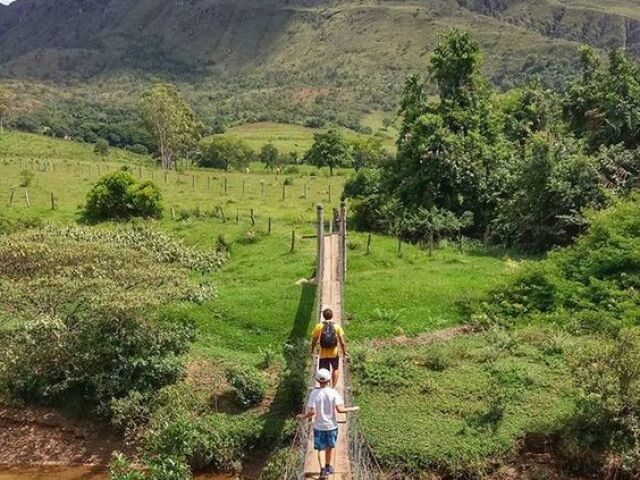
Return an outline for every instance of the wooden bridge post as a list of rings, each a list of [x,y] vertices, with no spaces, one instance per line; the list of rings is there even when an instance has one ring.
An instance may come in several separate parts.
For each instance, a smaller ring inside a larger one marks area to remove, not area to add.
[[[323,276],[324,264],[324,207],[320,203],[317,207],[317,256],[316,279],[318,287],[318,291],[317,295],[320,300],[321,298],[322,278]],[[321,304],[317,314],[319,315],[322,308]]]
[[[341,258],[342,262],[341,267],[341,278],[343,282],[346,280],[347,260],[347,247],[346,249],[347,241],[347,222],[346,215],[347,209],[345,200],[340,203],[339,223],[339,227],[338,229],[340,237],[340,242]]]

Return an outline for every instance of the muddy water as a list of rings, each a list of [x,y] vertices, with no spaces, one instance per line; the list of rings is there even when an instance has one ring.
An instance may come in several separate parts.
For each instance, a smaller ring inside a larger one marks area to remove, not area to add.
[[[0,480],[108,480],[108,472],[105,467],[89,466],[32,466],[6,467],[0,466]],[[232,480],[238,477],[226,475],[203,474],[195,477],[198,480]]]

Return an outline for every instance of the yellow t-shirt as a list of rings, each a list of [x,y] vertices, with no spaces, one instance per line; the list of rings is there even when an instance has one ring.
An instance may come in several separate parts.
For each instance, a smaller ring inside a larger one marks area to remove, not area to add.
[[[339,341],[337,346],[334,348],[320,348],[320,359],[331,358],[335,358],[339,356]],[[319,322],[315,327],[312,333],[312,339],[318,341],[319,341],[323,328],[325,322]],[[344,338],[344,332],[342,328],[334,323],[336,334],[339,338]]]

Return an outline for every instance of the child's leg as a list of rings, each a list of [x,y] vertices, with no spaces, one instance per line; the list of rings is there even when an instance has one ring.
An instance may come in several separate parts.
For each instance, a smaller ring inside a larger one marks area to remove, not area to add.
[[[333,359],[331,363],[332,371],[332,384],[333,388],[336,388],[338,383],[340,373],[339,368],[340,362],[339,357],[334,360]]]
[[[326,466],[330,466],[332,465],[333,455],[334,448],[328,448],[325,452],[326,463],[325,464]]]

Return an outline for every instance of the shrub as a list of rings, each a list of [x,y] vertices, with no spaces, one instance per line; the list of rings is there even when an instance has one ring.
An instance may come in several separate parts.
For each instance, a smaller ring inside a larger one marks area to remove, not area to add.
[[[128,148],[132,152],[141,155],[146,155],[149,153],[148,148],[141,144],[135,144]]]
[[[196,470],[211,468],[221,471],[230,471],[237,470],[239,463],[251,447],[255,446],[262,429],[262,422],[256,415],[248,413],[237,415],[214,413],[195,416],[182,412],[169,419],[164,419],[160,422],[152,422],[149,435],[144,442],[144,449],[150,456],[170,456],[183,459]]]
[[[40,228],[42,225],[42,221],[41,217],[32,217],[20,216],[17,218],[11,218],[0,213],[0,235],[13,233],[25,229]]]
[[[569,444],[573,443],[577,446],[576,451],[597,451],[609,456],[608,464],[615,466],[628,476],[636,477],[640,470],[640,332],[636,328],[622,330],[612,342],[597,341],[587,345],[570,357],[574,382],[578,390],[577,413],[570,425],[568,433]]]
[[[251,367],[235,367],[227,369],[226,374],[227,380],[234,389],[237,401],[243,406],[248,407],[258,405],[265,397],[268,385],[267,381],[263,375],[257,370]]]
[[[183,460],[165,456],[156,456],[143,460],[141,467],[134,466],[127,458],[122,455],[118,455],[112,461],[110,467],[110,480],[192,480],[191,472],[187,464]]]
[[[162,236],[158,239],[151,233],[124,231],[120,234],[83,228],[61,229],[51,228],[29,231],[0,238],[0,295],[3,300],[0,304],[0,311],[27,320],[43,315],[65,317],[69,315],[101,310],[113,312],[144,310],[162,305],[168,301],[211,297],[214,292],[209,285],[195,285],[188,281],[186,268],[208,271],[222,261],[219,254],[178,249],[167,236]]]
[[[128,313],[93,312],[89,315],[54,318],[41,317],[26,323],[4,339],[1,354],[2,362],[0,381],[6,393],[14,398],[50,403],[80,402],[93,408],[97,414],[109,418],[112,414],[112,400],[131,396],[134,391],[145,394],[154,392],[163,386],[175,382],[184,372],[184,366],[180,356],[185,353],[195,330],[191,324],[166,324]]]
[[[612,208],[589,216],[591,224],[589,231],[572,246],[551,253],[545,261],[526,263],[510,283],[494,292],[475,317],[478,323],[511,326],[517,323],[544,321],[557,324],[576,333],[602,333],[614,336],[621,328],[634,324],[634,319],[639,318],[638,289],[640,285],[640,259],[637,253],[640,249],[640,198],[620,202]]]
[[[134,217],[151,218],[160,218],[162,211],[162,196],[158,187],[151,181],[138,182],[134,176],[125,171],[118,171],[104,176],[97,182],[88,194],[84,212],[87,218],[93,220],[116,219],[126,220]]]

